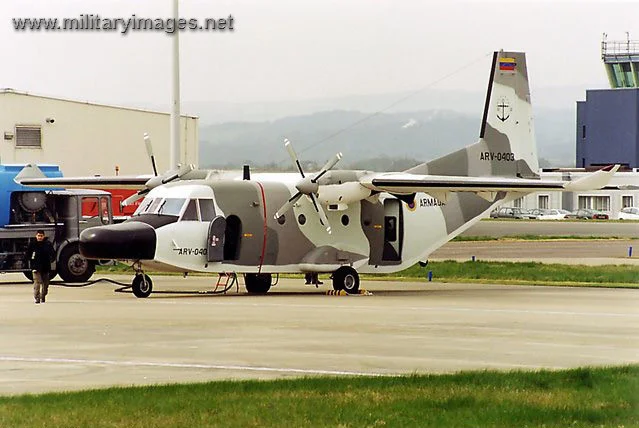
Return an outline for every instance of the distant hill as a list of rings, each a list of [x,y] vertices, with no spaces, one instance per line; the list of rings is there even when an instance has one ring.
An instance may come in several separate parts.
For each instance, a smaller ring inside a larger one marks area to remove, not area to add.
[[[430,88],[420,91],[358,95],[351,95],[340,97],[311,99],[252,102],[239,103],[208,100],[182,100],[182,112],[198,115],[202,126],[238,121],[245,122],[255,122],[272,121],[287,117],[308,115],[319,112],[338,110],[355,111],[366,113],[381,111],[388,113],[396,113],[420,111],[445,110],[468,114],[479,118],[483,110],[485,98],[485,88],[475,91],[446,90]],[[539,109],[574,110],[576,101],[585,99],[585,87],[569,87],[537,88],[533,87],[531,96],[535,113]],[[160,110],[166,109],[166,106],[154,106]]]
[[[336,152],[341,152],[345,155],[340,167],[347,167],[396,170],[403,166],[407,168],[416,163],[434,158],[477,141],[480,124],[479,115],[445,110],[434,110],[372,114],[358,111],[334,110],[259,122],[230,122],[200,127],[200,166],[205,167],[237,167],[245,163],[255,166],[271,165],[288,168],[290,160],[283,146],[283,138],[288,138],[293,142],[301,160],[321,165]],[[537,109],[535,123],[539,154],[553,166],[571,166],[574,162],[574,112],[568,109],[562,110]]]

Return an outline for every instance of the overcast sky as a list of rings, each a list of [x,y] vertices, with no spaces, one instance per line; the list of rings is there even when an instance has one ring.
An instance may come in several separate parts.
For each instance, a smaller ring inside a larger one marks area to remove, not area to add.
[[[181,84],[183,100],[238,102],[290,100],[417,90],[429,86],[440,89],[456,88],[484,92],[488,72],[489,54],[496,49],[527,51],[532,88],[560,86],[607,87],[607,81],[600,57],[601,34],[607,31],[610,40],[624,40],[628,30],[632,39],[639,39],[639,2],[528,2],[511,0],[506,2],[398,0],[237,0],[231,1],[181,0],[180,15],[185,18],[234,17],[234,32],[181,32]],[[12,17],[73,18],[86,13],[111,18],[129,18],[132,14],[147,18],[170,17],[172,0],[3,0],[0,16],[0,40],[3,56],[0,72],[0,86],[34,93],[116,104],[170,105],[170,37],[159,31],[132,32],[124,36],[115,32],[18,32],[13,30]]]

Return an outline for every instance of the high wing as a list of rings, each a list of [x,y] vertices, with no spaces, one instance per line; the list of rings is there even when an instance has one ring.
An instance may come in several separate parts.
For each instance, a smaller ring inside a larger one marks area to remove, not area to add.
[[[81,188],[104,189],[111,189],[115,188],[136,190],[138,191],[121,203],[125,206],[131,204],[142,197],[153,188],[166,183],[184,178],[203,178],[207,172],[195,170],[194,165],[184,165],[174,170],[170,170],[160,176],[149,175],[131,176],[117,176],[69,177],[45,177],[41,170],[35,165],[28,165],[15,177],[15,181],[21,185],[48,188]]]
[[[137,190],[144,188],[146,183],[154,176],[150,175],[128,176],[97,176],[75,177],[47,177],[37,165],[32,164],[28,164],[18,173],[14,179],[17,183],[26,186],[45,188],[81,188],[104,189],[111,189],[116,188]]]
[[[102,177],[98,176],[86,177],[32,178],[16,178],[16,181],[22,185],[45,188],[80,188],[103,189],[114,189],[112,188],[138,190],[144,188],[146,183],[153,177],[151,174],[144,176],[116,176]]]
[[[421,175],[406,173],[376,173],[367,175],[360,180],[360,184],[374,191],[387,192],[397,194],[408,194],[420,192],[442,195],[451,192],[472,192],[477,193],[512,192],[563,191],[575,191],[600,189],[607,185],[614,173],[619,169],[620,165],[607,167],[574,181],[553,181],[494,176],[480,177],[433,175]]]

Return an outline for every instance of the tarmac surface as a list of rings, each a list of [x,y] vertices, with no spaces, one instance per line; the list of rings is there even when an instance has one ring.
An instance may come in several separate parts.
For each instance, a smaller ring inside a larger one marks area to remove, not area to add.
[[[479,222],[462,234],[462,236],[488,236],[499,237],[517,235],[563,236],[591,236],[606,237],[639,238],[639,221],[592,221],[588,220],[572,221],[561,220],[555,221],[529,220],[485,220]]]
[[[116,385],[122,386],[226,379],[263,378],[328,374],[366,375],[451,372],[474,369],[516,369],[561,368],[635,363],[639,361],[639,289],[570,288],[492,285],[382,282],[363,281],[363,287],[372,291],[370,296],[325,296],[328,284],[319,288],[304,286],[302,279],[284,279],[265,296],[253,296],[232,290],[226,295],[194,295],[154,294],[146,299],[137,299],[129,293],[114,293],[115,285],[103,282],[80,288],[53,286],[45,304],[34,305],[31,285],[17,274],[4,274],[0,286],[0,395],[86,389]],[[155,290],[209,290],[215,279],[200,277],[153,276]],[[117,278],[129,283],[130,275]]]

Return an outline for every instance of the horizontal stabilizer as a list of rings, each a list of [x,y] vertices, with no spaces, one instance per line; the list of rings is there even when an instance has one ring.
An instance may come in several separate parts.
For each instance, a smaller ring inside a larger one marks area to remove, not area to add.
[[[595,190],[603,188],[607,185],[614,174],[621,166],[615,164],[571,182],[491,176],[481,177],[430,175],[421,175],[406,173],[379,173],[365,176],[360,183],[371,190],[396,194],[409,194],[419,192],[432,194],[444,192],[473,192],[481,195],[493,192],[518,192],[527,193],[541,191],[572,191]]]
[[[565,186],[565,191],[582,191],[602,189],[608,184],[614,174],[619,170],[620,166],[618,164],[613,166],[609,166],[571,182],[567,183]]]
[[[418,192],[430,193],[445,192],[497,192],[501,191],[526,192],[553,190],[562,190],[565,183],[561,181],[544,181],[540,180],[490,176],[486,177],[418,175],[406,173],[383,173],[364,177],[361,184],[369,189],[397,194],[408,194]]]

